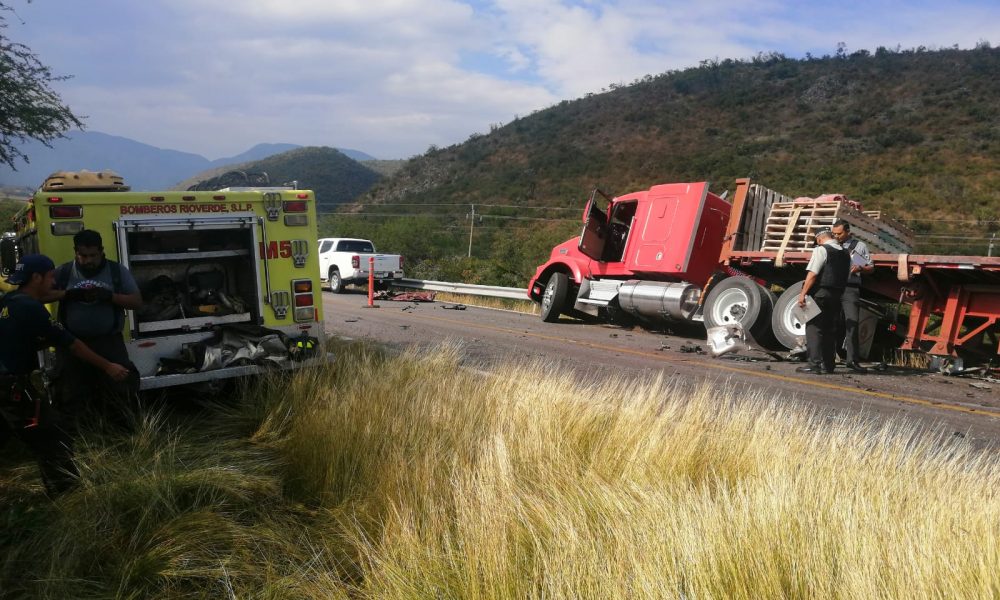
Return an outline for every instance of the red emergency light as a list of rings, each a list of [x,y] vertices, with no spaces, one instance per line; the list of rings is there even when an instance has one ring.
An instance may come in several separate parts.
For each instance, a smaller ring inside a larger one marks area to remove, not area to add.
[[[283,201],[283,208],[284,212],[294,213],[305,212],[307,211],[307,205],[305,201]]]
[[[60,203],[64,200],[60,197],[48,197],[46,202],[53,203]]]
[[[50,217],[54,219],[75,218],[82,218],[83,206],[71,206],[63,205],[61,206],[50,206],[49,209]]]

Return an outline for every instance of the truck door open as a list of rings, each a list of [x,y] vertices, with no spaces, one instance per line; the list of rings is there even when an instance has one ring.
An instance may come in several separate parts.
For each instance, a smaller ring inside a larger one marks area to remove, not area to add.
[[[129,311],[132,339],[153,337],[200,330],[227,323],[259,323],[263,306],[260,291],[260,278],[256,256],[258,244],[254,217],[232,217],[228,218],[174,219],[121,219],[117,223],[120,262],[129,268],[143,292],[144,306],[138,311]]]
[[[600,190],[595,188],[585,210],[585,221],[578,246],[581,253],[595,260],[602,260],[604,251],[608,238],[608,214],[611,204],[611,199]]]

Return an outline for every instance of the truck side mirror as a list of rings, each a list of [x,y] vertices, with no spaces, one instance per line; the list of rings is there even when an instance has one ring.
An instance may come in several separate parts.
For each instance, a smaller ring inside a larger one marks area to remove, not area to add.
[[[0,272],[5,276],[9,275],[15,268],[17,261],[17,251],[16,242],[13,237],[3,237],[0,241]]]

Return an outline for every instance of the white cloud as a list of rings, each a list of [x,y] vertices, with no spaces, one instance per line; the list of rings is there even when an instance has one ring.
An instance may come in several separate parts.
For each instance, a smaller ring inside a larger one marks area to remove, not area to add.
[[[1000,43],[1000,5],[982,0],[958,0],[946,6],[928,1],[875,0],[863,6],[846,3],[809,5],[792,0],[711,0],[697,3],[675,0],[469,0],[211,0],[104,0],[98,3],[32,3],[22,11],[29,43],[56,72],[76,75],[56,88],[79,113],[89,115],[88,128],[213,157],[238,153],[259,142],[274,141],[354,147],[381,157],[405,157],[421,152],[431,144],[450,145],[499,122],[618,83],[715,58],[746,58],[764,50],[794,55],[833,53],[841,40],[850,49],[926,45],[973,47],[981,38]],[[114,34],[101,32],[113,22]]]

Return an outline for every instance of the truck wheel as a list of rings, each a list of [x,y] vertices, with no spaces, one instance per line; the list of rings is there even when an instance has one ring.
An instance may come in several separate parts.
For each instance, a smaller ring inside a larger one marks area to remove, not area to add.
[[[740,324],[760,343],[766,343],[771,326],[771,313],[774,306],[773,294],[748,277],[730,277],[715,285],[705,299],[704,322],[706,327]]]
[[[799,295],[804,282],[798,282],[789,287],[779,297],[772,315],[771,320],[774,336],[781,345],[789,349],[793,349],[804,346],[805,324],[795,317],[795,309],[797,305]]]
[[[338,294],[342,292],[343,288],[343,280],[342,280],[338,269],[334,267],[330,269],[328,279],[329,285],[332,292]]]
[[[558,321],[559,317],[565,306],[569,286],[567,276],[563,273],[553,273],[548,280],[541,302],[541,317],[544,322],[554,322]]]

